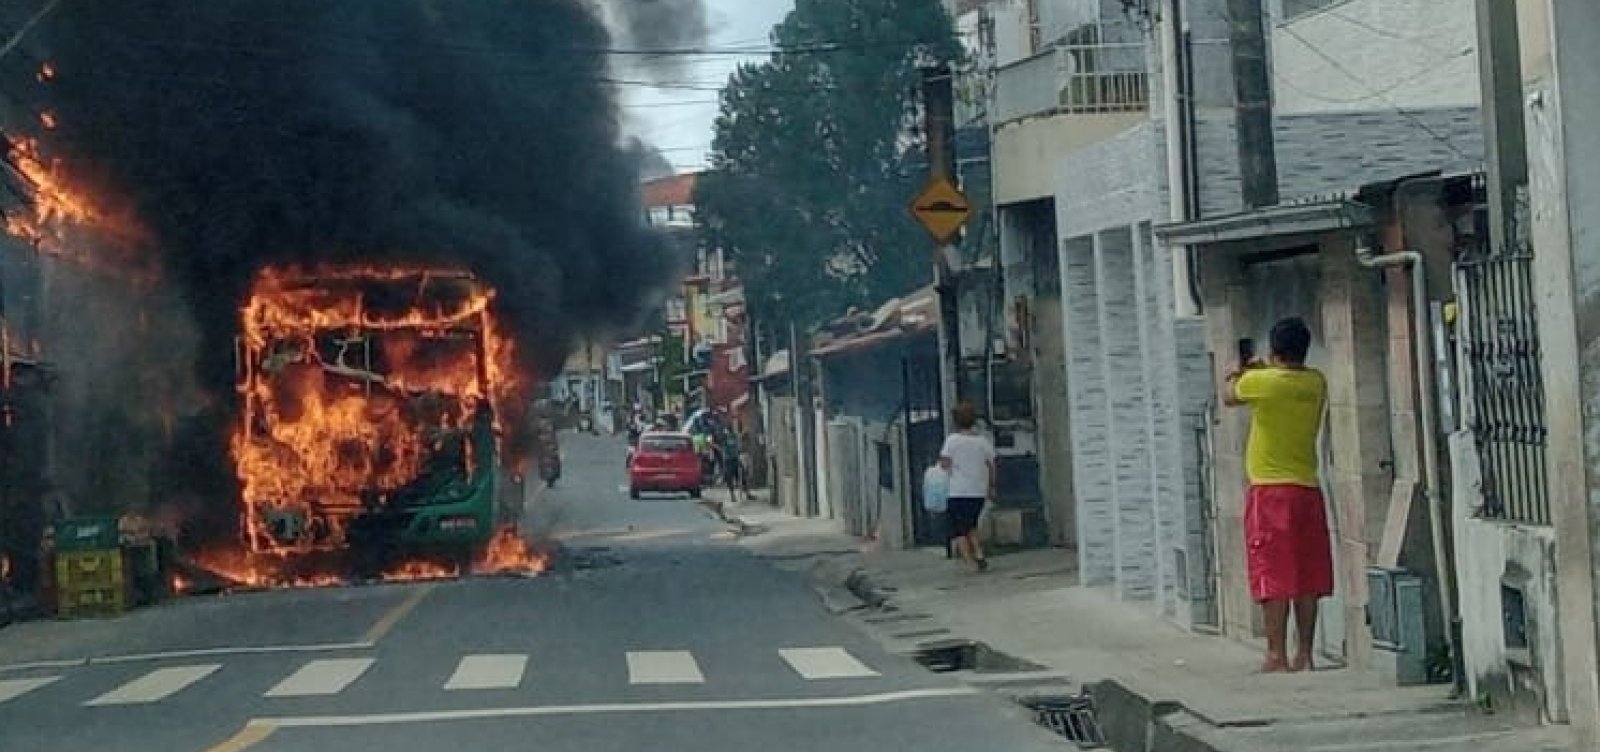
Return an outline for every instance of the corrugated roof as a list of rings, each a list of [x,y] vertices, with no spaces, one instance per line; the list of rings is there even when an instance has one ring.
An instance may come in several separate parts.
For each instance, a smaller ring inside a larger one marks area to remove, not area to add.
[[[836,333],[834,337],[820,343],[809,352],[814,356],[824,356],[874,347],[908,336],[934,331],[937,325],[938,298],[936,289],[931,284],[904,297],[890,300],[872,314],[854,313],[831,322],[827,328]]]
[[[645,182],[642,187],[642,201],[645,208],[654,208],[693,205],[693,195],[699,173],[687,173]]]

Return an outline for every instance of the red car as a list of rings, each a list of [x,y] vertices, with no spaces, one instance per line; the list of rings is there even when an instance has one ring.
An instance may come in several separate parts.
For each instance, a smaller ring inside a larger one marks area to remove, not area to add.
[[[661,432],[646,432],[640,438],[628,464],[630,497],[636,500],[645,492],[687,493],[693,498],[700,498],[703,481],[701,463],[690,436],[683,433]]]

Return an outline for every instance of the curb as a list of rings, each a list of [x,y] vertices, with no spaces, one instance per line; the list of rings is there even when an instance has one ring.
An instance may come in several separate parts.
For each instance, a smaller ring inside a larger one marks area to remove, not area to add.
[[[1203,739],[1216,730],[1214,725],[1189,711],[1178,702],[1156,700],[1116,679],[1105,679],[1084,688],[1096,706],[1096,714],[1108,744],[1120,752],[1224,752]],[[819,595],[830,612],[838,614],[866,607],[875,609],[892,608],[892,594],[865,567],[841,557],[821,559],[811,566],[810,574]]]
[[[883,608],[889,603],[890,599],[886,591],[872,579],[871,575],[863,568],[857,567],[848,574],[844,582],[844,587],[863,602],[873,608]]]
[[[1212,724],[1194,715],[1179,702],[1154,700],[1116,679],[1103,679],[1084,688],[1094,702],[1097,719],[1109,745],[1120,752],[1223,752],[1192,734],[1212,729]]]

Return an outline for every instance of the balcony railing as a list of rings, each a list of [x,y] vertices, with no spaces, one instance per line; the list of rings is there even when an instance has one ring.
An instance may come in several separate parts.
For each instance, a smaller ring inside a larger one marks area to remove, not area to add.
[[[1029,117],[1062,114],[1090,114],[1146,111],[1149,103],[1149,86],[1144,43],[1105,43],[1081,45],[1058,45],[1034,56],[1001,68],[997,71],[996,94],[993,122],[1002,123]]]

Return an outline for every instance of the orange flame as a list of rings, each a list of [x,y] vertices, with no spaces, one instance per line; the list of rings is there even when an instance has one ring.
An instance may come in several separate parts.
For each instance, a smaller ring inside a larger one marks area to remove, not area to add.
[[[57,120],[55,116],[52,112],[46,111],[39,113],[39,119],[42,126],[48,130],[54,130],[57,126]]]
[[[95,196],[83,183],[71,179],[61,160],[45,158],[36,139],[9,137],[0,143],[9,143],[4,160],[27,181],[31,195],[31,212],[11,212],[4,215],[4,232],[24,240],[41,251],[142,283],[148,283],[157,273],[152,259],[132,253],[148,245],[150,234],[129,211],[112,209],[107,201]],[[104,258],[87,249],[85,243],[72,243],[72,230],[88,230],[111,244],[124,257]],[[55,128],[57,121],[53,113],[40,113],[41,123],[47,128]]]
[[[253,551],[287,553],[342,549],[346,523],[374,501],[380,503],[416,480],[430,461],[471,428],[478,404],[487,404],[496,420],[508,414],[520,391],[512,346],[492,313],[493,291],[464,273],[417,268],[338,267],[313,269],[268,268],[258,274],[242,309],[240,395],[244,412],[230,443],[236,472],[243,490],[245,536]],[[292,535],[278,535],[269,522],[275,519],[308,526]],[[475,466],[466,440],[463,461]]]
[[[53,80],[56,74],[56,70],[52,64],[48,62],[44,62],[40,67],[36,77],[39,82],[45,82]]]
[[[484,554],[474,565],[474,572],[478,574],[518,574],[535,575],[546,571],[549,566],[549,555],[536,550],[513,528],[508,527],[499,530],[491,541]]]
[[[409,582],[431,580],[454,577],[460,573],[454,568],[435,562],[420,560],[411,560],[391,569],[383,574],[382,579],[387,582]]]

